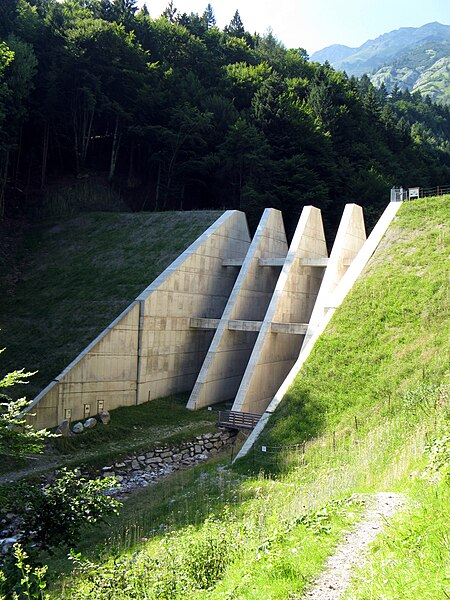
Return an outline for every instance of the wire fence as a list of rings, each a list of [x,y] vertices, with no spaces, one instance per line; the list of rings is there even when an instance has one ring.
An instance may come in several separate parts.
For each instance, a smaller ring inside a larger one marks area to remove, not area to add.
[[[411,201],[420,198],[440,196],[450,194],[450,185],[445,186],[437,186],[425,188],[416,187],[414,188],[392,188],[390,197],[392,202]]]

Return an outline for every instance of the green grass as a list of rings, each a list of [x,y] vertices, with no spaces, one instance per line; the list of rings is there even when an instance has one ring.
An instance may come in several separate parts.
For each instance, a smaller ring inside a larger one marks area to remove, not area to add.
[[[35,456],[30,459],[3,461],[0,467],[0,475],[4,475],[20,469],[32,470],[34,475],[39,471],[44,471],[57,466],[77,467],[81,466],[97,468],[117,462],[127,455],[135,456],[141,451],[148,451],[155,447],[175,445],[183,441],[189,441],[204,433],[216,431],[217,412],[205,410],[191,411],[186,408],[188,394],[179,394],[170,397],[159,399],[136,406],[118,408],[110,411],[111,420],[107,427],[99,424],[93,429],[76,436],[68,438],[57,438],[47,443],[44,454]]]
[[[385,416],[394,412],[402,400],[405,391],[422,380],[440,383],[450,366],[448,348],[450,336],[450,289],[448,275],[450,271],[450,201],[448,196],[435,199],[426,199],[404,204],[377,252],[320,339],[270,422],[261,442],[271,445],[295,444],[316,436],[327,430],[341,430],[354,425],[355,419],[368,430]]]
[[[381,491],[398,491],[407,497],[406,509],[392,521],[373,547],[367,567],[356,574],[352,592],[356,598],[445,598],[447,591],[449,491],[443,475],[445,451],[439,463],[430,448],[442,448],[432,440],[445,439],[450,411],[448,393],[448,280],[449,216],[448,197],[405,204],[366,271],[335,316],[280,407],[270,428],[247,459],[231,469],[222,458],[217,463],[180,473],[126,501],[121,517],[108,528],[88,533],[75,552],[82,552],[71,575],[64,555],[40,557],[50,563],[51,598],[146,598],[295,600],[301,598],[348,528],[362,517],[366,496]]]
[[[38,372],[30,381],[29,386],[16,391],[31,398],[35,395],[72,360],[146,287],[193,241],[219,216],[217,211],[182,213],[86,213],[73,218],[38,223],[24,235],[14,266],[15,272],[12,278],[11,267],[0,272],[0,284],[4,292],[0,296],[0,347],[7,347],[2,356],[1,372],[22,368]]]

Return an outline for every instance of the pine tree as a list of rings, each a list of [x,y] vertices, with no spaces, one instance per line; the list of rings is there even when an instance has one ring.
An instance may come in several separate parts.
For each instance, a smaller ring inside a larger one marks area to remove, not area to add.
[[[238,10],[237,9],[228,26],[225,27],[225,32],[234,37],[243,38],[245,35],[245,29],[241,18]]]
[[[213,8],[209,2],[202,16],[202,20],[206,28],[206,29],[210,29],[216,25],[216,21]]]

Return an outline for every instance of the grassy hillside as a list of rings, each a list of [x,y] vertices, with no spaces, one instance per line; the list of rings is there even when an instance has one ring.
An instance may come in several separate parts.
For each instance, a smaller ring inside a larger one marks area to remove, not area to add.
[[[450,406],[448,386],[449,295],[449,197],[405,203],[369,266],[331,322],[254,452],[234,469],[215,464],[179,474],[126,502],[121,517],[95,535],[89,533],[76,549],[75,567],[66,560],[66,550],[40,559],[50,561],[51,598],[123,598],[300,600],[349,526],[363,518],[363,510],[375,492],[394,491],[404,494],[407,503],[374,544],[367,566],[356,572],[348,598],[384,598],[388,600],[450,597],[450,585],[445,569],[450,563],[447,522],[450,517]]]
[[[379,418],[402,403],[405,392],[421,382],[441,382],[449,367],[450,322],[449,318],[450,292],[448,275],[450,271],[450,206],[448,197],[425,199],[404,205],[368,266],[318,342],[275,415],[266,434],[267,440],[275,444],[288,444],[301,442],[330,428],[343,429],[354,424],[355,418],[365,422],[369,428],[378,423]]]
[[[326,330],[253,453],[233,470],[223,462],[182,472],[128,499],[119,517],[95,532],[87,530],[69,562],[66,547],[48,555],[41,553],[38,560],[49,564],[50,598],[126,599],[131,598],[292,600],[301,598],[349,527],[364,517],[364,509],[375,492],[394,491],[404,494],[407,503],[373,544],[368,564],[355,572],[349,599],[385,598],[389,599],[444,598],[450,595],[446,566],[450,563],[447,522],[450,517],[450,421],[448,340],[449,336],[449,197],[405,203],[370,264]]]
[[[219,216],[217,211],[170,213],[88,213],[72,218],[36,224],[23,236],[14,261],[0,271],[0,285],[3,291],[0,295],[0,347],[8,348],[2,355],[1,372],[23,367],[38,372],[31,380],[24,393],[31,398],[55,376],[194,240]]]

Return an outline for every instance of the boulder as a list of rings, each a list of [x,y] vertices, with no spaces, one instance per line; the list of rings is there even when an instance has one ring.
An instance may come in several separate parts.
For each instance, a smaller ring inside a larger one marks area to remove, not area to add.
[[[72,427],[72,432],[76,434],[82,433],[84,429],[84,427],[83,423],[79,422]]]
[[[106,425],[110,422],[111,418],[110,414],[107,410],[103,410],[98,414],[98,418],[101,423],[105,425]]]
[[[92,418],[88,418],[84,423],[84,428],[86,429],[90,429],[94,428],[97,424],[97,420],[95,418],[91,417]]]
[[[58,435],[60,435],[64,437],[69,437],[73,435],[71,430],[70,429],[70,420],[68,419],[64,419],[57,428],[55,432]]]

